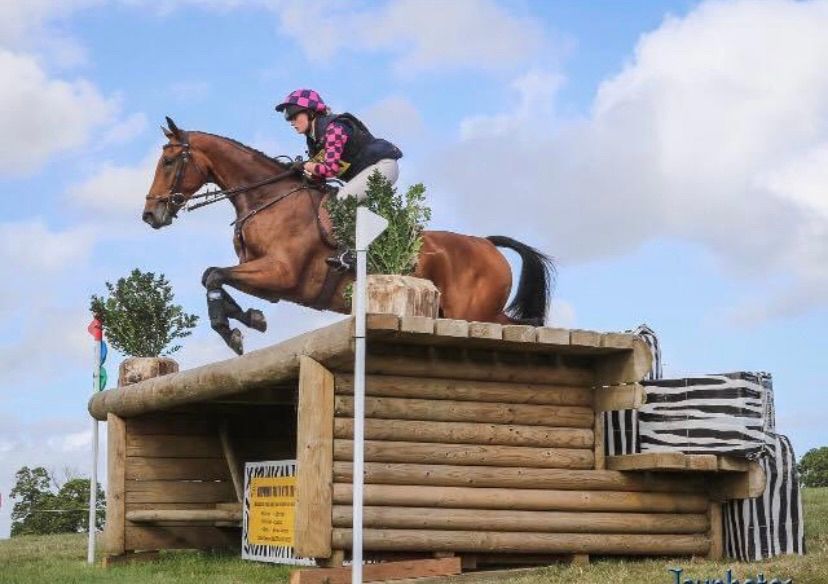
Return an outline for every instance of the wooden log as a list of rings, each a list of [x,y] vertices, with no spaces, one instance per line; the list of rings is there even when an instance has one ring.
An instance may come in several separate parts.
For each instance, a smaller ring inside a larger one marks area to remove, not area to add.
[[[714,501],[710,501],[708,511],[708,524],[709,526],[708,537],[710,541],[710,546],[707,558],[713,561],[719,561],[723,559],[724,555],[724,544],[725,546],[723,524],[721,503]]]
[[[629,473],[614,471],[587,471],[552,469],[518,468],[387,463],[365,463],[365,480],[367,484],[418,485],[437,487],[500,487],[510,489],[545,489],[560,490],[688,493],[701,493],[706,491],[707,483],[703,476],[669,475],[646,473]],[[350,462],[334,462],[334,482],[345,483],[352,481],[352,466]]]
[[[402,316],[400,323],[400,331],[403,333],[411,333],[427,335],[433,335],[435,323],[434,318],[423,316]]]
[[[297,450],[297,468],[295,518],[295,550],[300,557],[317,557],[326,558],[331,555],[331,505],[333,450],[333,415],[334,375],[318,362],[304,355],[300,360]]]
[[[570,344],[570,332],[568,329],[547,327],[538,327],[536,331],[536,342],[540,344],[567,346]]]
[[[228,481],[130,481],[126,494],[126,503],[211,503],[226,502],[235,499],[235,493],[232,483]]]
[[[636,338],[636,335],[628,333],[605,333],[601,335],[600,346],[602,347],[616,349],[632,349],[634,343]]]
[[[604,415],[602,411],[596,411],[594,417],[593,436],[594,470],[604,470],[606,467],[605,442],[605,434]]]
[[[735,499],[743,499],[759,497],[763,494],[766,487],[766,478],[764,470],[758,462],[750,461],[747,472],[739,472],[723,471],[718,474],[710,487],[711,497],[720,502]]]
[[[226,420],[222,420],[219,427],[219,436],[222,449],[238,502],[244,501],[244,487],[241,468],[234,448],[231,441],[228,424]]]
[[[428,559],[378,563],[364,565],[362,571],[364,582],[385,582],[399,580],[406,580],[455,575],[461,573],[461,559],[456,556],[436,559]],[[292,571],[290,578],[290,584],[351,584],[352,572],[350,567],[323,569],[303,569]]]
[[[462,320],[439,318],[435,320],[434,331],[436,335],[461,338],[465,338],[469,336],[469,322]]]
[[[366,462],[394,462],[422,464],[451,464],[508,467],[586,469],[594,467],[593,452],[587,449],[540,448],[457,444],[441,444],[406,442],[394,442],[365,440],[364,445],[364,456]],[[336,439],[334,443],[334,461],[351,461],[353,457],[353,441]]]
[[[400,327],[400,317],[394,314],[384,313],[370,313],[366,315],[366,329],[369,331],[398,331]]]
[[[365,419],[365,439],[370,440],[404,441],[434,443],[521,446],[545,448],[589,448],[593,446],[593,432],[587,429],[573,428],[548,428],[539,426],[505,425],[463,422],[424,422],[420,421],[373,419]],[[338,439],[353,439],[353,420],[349,418],[336,418],[334,422],[334,437]]]
[[[189,458],[222,457],[223,455],[218,435],[209,436],[169,435],[134,435],[128,434],[126,442],[126,453],[127,457],[160,458]]]
[[[573,386],[555,386],[526,383],[492,382],[467,380],[373,375],[366,378],[366,395],[384,397],[435,399],[520,404],[583,406],[591,408],[593,401],[593,390],[587,387]],[[353,395],[353,375],[344,373],[336,375],[336,393]]]
[[[601,334],[597,332],[593,331],[577,329],[570,330],[570,343],[572,346],[585,347],[590,347],[592,348],[601,346]]]
[[[593,427],[593,410],[587,407],[516,404],[504,404],[469,402],[449,400],[436,400],[366,397],[365,404],[365,416],[371,418],[420,420],[427,421],[482,422],[486,423],[532,425],[551,427],[588,428]],[[335,399],[335,415],[342,417],[353,417],[353,397],[338,395]]]
[[[196,510],[180,509],[170,509],[140,510],[128,511],[126,515],[127,520],[134,523],[182,522],[195,523],[234,522],[242,521],[242,512],[240,508],[235,510],[219,509],[200,509]]]
[[[536,339],[535,327],[524,325],[504,325],[502,331],[502,337],[504,341],[527,343],[534,343]]]
[[[483,362],[475,360],[454,360],[442,359],[424,360],[413,356],[371,354],[369,346],[369,354],[366,363],[366,373],[371,374],[445,378],[490,381],[500,381],[524,383],[555,384],[573,386],[592,386],[595,380],[595,371],[589,368],[579,368],[568,366],[537,366],[527,357],[525,364],[503,363],[496,361]]]
[[[652,354],[648,345],[641,338],[637,337],[632,342],[632,350],[609,354],[603,357],[596,363],[594,381],[594,385],[609,386],[626,383],[641,381],[650,369],[652,361]]]
[[[679,452],[649,452],[646,453],[610,456],[606,458],[607,468],[613,470],[626,471],[639,470],[661,470],[665,471],[686,470],[687,468],[686,455]]]
[[[469,322],[469,337],[473,338],[498,340],[502,339],[502,325],[494,323],[482,322]]]
[[[161,376],[177,372],[180,369],[178,363],[172,359],[165,357],[129,357],[122,361],[119,366],[118,387],[123,387],[135,384],[144,380]]]
[[[119,555],[125,553],[125,525],[126,482],[125,473],[126,449],[126,426],[123,419],[113,414],[107,414],[107,477],[106,500],[106,517],[104,541],[106,553],[113,555]]]
[[[226,461],[220,458],[160,458],[126,457],[125,480],[231,480]]]
[[[125,419],[128,435],[155,435],[159,434],[174,435],[214,435],[217,428],[217,423],[212,417],[208,416],[193,415],[192,413],[152,413]]]
[[[520,489],[378,485],[369,484],[365,486],[365,505],[396,506],[414,506],[444,508],[530,510],[549,511],[597,511],[620,512],[684,513],[703,513],[707,511],[707,496],[669,493],[642,493],[607,491],[584,492]],[[333,502],[338,505],[349,504],[352,500],[351,485],[336,483],[334,487]]]
[[[90,399],[89,410],[93,417],[102,421],[109,411],[123,417],[129,417],[150,411],[169,409],[187,404],[225,397],[262,387],[274,386],[298,376],[299,356],[312,353],[315,359],[321,363],[347,361],[352,353],[352,338],[353,322],[350,318],[305,334],[274,346],[251,352],[239,357],[160,377],[143,381],[130,387],[130,391],[108,390],[97,394]]]
[[[717,456],[713,454],[702,455],[696,454],[694,455],[686,455],[686,470],[705,472],[714,472],[718,470]]]
[[[169,526],[131,525],[126,528],[126,534],[127,550],[190,549],[210,549],[217,548],[230,549],[239,547],[240,536],[238,529],[217,528],[212,526]]]
[[[365,550],[418,550],[437,551],[441,550],[465,552],[578,553],[636,555],[668,555],[675,556],[707,554],[711,543],[705,535],[632,534],[555,534],[512,532],[493,532],[420,530],[365,529],[363,536]],[[334,545],[349,548],[352,540],[351,530],[338,528],[333,533]]]
[[[707,514],[625,513],[583,512],[558,512],[464,509],[436,509],[428,507],[378,507],[370,506],[364,508],[364,526],[368,528],[395,529],[438,529],[480,531],[509,531],[563,533],[670,533],[674,534],[695,533],[706,533],[709,527]],[[333,524],[335,528],[351,528],[352,508],[346,505],[335,505],[333,509]]]
[[[438,316],[440,301],[440,292],[430,280],[410,276],[377,274],[370,274],[367,280],[366,310],[370,313],[382,313],[393,314],[402,318],[410,316],[420,316],[434,318]]]
[[[603,411],[638,409],[646,403],[646,393],[644,387],[639,384],[635,383],[620,386],[602,387],[595,388],[593,408],[597,411]]]

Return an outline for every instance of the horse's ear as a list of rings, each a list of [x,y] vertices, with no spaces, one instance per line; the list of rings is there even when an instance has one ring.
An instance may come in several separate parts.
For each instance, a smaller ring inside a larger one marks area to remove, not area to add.
[[[168,139],[172,139],[174,136],[173,132],[172,132],[163,126],[160,126],[161,129],[164,134]]]
[[[180,136],[180,130],[176,125],[174,121],[168,116],[165,117],[169,129],[174,137],[179,138]]]

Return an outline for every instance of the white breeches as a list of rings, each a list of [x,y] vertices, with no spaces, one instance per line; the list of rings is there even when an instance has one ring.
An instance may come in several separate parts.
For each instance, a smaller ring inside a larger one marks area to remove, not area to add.
[[[337,195],[337,199],[343,199],[350,196],[356,196],[359,202],[365,198],[368,185],[368,178],[376,169],[393,185],[399,177],[399,169],[397,160],[393,159],[381,159],[376,163],[369,166],[357,174],[349,181],[342,186]]]

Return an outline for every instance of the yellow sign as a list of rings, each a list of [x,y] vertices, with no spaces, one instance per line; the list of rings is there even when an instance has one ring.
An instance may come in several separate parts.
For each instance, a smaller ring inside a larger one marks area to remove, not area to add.
[[[294,547],[294,537],[295,477],[288,477],[269,477],[252,478],[250,482],[250,500],[249,519],[247,537],[250,544]]]

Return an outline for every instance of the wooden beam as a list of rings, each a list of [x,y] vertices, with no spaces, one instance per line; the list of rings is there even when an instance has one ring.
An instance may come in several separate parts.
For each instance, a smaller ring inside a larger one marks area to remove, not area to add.
[[[393,551],[398,550],[495,552],[508,553],[512,552],[527,553],[581,553],[635,555],[667,555],[674,556],[707,555],[711,543],[706,535],[642,534],[554,534],[519,532],[487,532],[473,531],[364,529],[365,550]],[[351,544],[351,529],[336,528],[333,534],[334,544],[348,548]]]
[[[244,498],[244,484],[237,457],[232,445],[229,433],[229,426],[226,420],[222,420],[219,427],[219,436],[225,460],[227,464],[238,502],[243,502]]]
[[[125,525],[126,483],[125,474],[126,452],[126,426],[123,419],[113,414],[107,414],[107,478],[106,499],[105,548],[107,553],[116,556],[124,554],[125,550]]]
[[[710,542],[710,548],[708,552],[707,559],[714,561],[721,561],[724,557],[724,534],[721,503],[714,501],[710,501],[708,511],[708,518],[709,526],[708,535]]]
[[[601,411],[596,411],[594,415],[593,438],[594,470],[604,470],[606,466],[605,439],[604,413]]]
[[[612,456],[607,457],[606,461],[608,469],[613,470],[625,471],[644,470],[687,470],[687,455],[679,452],[651,452],[646,453]]]
[[[365,484],[416,485],[439,487],[489,487],[513,489],[536,489],[592,491],[657,492],[682,493],[706,493],[708,483],[704,475],[637,473],[611,471],[575,470],[447,465],[443,464],[375,463],[365,463]],[[352,466],[350,462],[334,462],[334,480],[338,483],[352,482]]]
[[[295,550],[300,557],[315,557],[326,558],[331,556],[331,503],[333,452],[333,419],[334,375],[321,364],[307,356],[301,356],[300,361],[297,448],[297,468],[295,520]]]
[[[114,389],[101,392],[92,397],[89,402],[89,411],[95,419],[104,420],[109,412],[124,417],[131,417],[145,412],[168,409],[183,405],[231,396],[259,388],[276,385],[297,378],[300,355],[312,354],[319,363],[335,362],[348,357],[352,351],[353,320],[348,318],[326,327],[305,334],[276,345],[248,353],[242,356],[192,369],[143,381],[129,387],[129,391]]]
[[[595,388],[593,408],[597,411],[626,410],[638,409],[646,403],[646,393],[644,387],[636,382],[631,384],[606,387],[599,387]]]
[[[592,511],[678,513],[703,513],[707,511],[708,497],[704,495],[669,493],[638,493],[607,491],[582,492],[523,489],[415,486],[401,485],[383,485],[367,484],[365,488],[365,506],[413,506],[443,508],[480,509],[499,509],[551,511]],[[336,483],[334,487],[333,502],[338,505],[349,504],[352,499],[352,485]]]
[[[369,564],[363,565],[363,582],[384,582],[398,580],[406,580],[430,577],[457,575],[461,573],[461,559],[457,557],[417,560]],[[349,567],[322,569],[303,569],[292,571],[290,578],[290,584],[350,584],[352,575]]]
[[[129,522],[139,523],[180,522],[203,523],[226,522],[238,522],[242,520],[242,510],[238,508],[233,510],[225,509],[200,509],[196,510],[178,509],[150,510],[143,510],[127,511],[126,518]]]
[[[748,472],[723,472],[719,474],[711,485],[710,490],[711,497],[718,501],[723,502],[728,500],[754,498],[762,495],[766,487],[766,478],[765,473],[760,464],[749,460]]]
[[[652,354],[648,345],[640,338],[636,337],[633,341],[631,350],[608,354],[601,358],[596,364],[594,384],[609,386],[626,383],[641,381],[650,369],[652,361]]]

